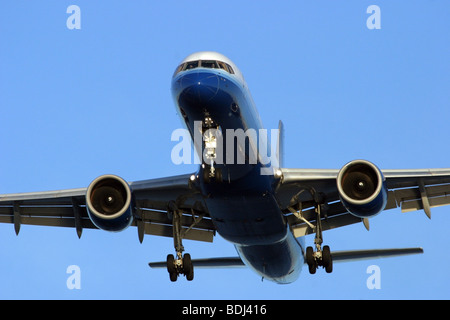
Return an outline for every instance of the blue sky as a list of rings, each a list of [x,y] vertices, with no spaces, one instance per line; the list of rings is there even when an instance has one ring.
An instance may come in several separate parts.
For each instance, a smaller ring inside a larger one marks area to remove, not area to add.
[[[170,140],[172,131],[181,127],[170,93],[170,80],[176,66],[187,54],[202,50],[220,51],[234,61],[243,72],[266,128],[276,128],[280,118],[285,124],[285,167],[312,168],[339,168],[351,159],[364,158],[384,169],[450,167],[450,151],[448,146],[450,110],[450,3],[444,0],[424,1],[261,1],[165,1],[4,1],[0,13],[0,194],[84,187],[101,174],[114,173],[130,181],[194,172],[195,165],[174,165],[169,157],[176,142]],[[0,299],[303,299],[450,299],[449,246],[450,207],[432,209],[432,220],[428,220],[423,212],[401,213],[399,209],[387,211],[372,219],[370,233],[360,224],[326,232],[323,237],[332,250],[423,246],[424,255],[335,265],[332,275],[320,270],[312,276],[305,269],[298,281],[287,286],[264,281],[247,269],[219,270],[197,270],[193,283],[183,279],[170,284],[166,270],[155,271],[148,268],[147,262],[164,260],[173,250],[172,239],[149,236],[140,245],[135,227],[117,234],[85,229],[80,240],[73,229],[23,226],[18,237],[12,225],[0,224]],[[185,241],[185,249],[195,258],[235,255],[234,247],[217,236],[213,244]],[[81,8],[81,30],[68,30],[66,8],[73,3]],[[381,8],[381,30],[368,30],[366,8],[374,3]],[[374,263],[381,269],[381,290],[369,290],[366,285],[368,267]],[[66,285],[69,265],[78,265],[81,271],[81,289],[69,290]],[[313,238],[307,238],[307,243],[312,246]]]

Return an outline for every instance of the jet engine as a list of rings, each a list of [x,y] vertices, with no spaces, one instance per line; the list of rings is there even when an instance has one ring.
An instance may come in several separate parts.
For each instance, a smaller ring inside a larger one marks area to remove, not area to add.
[[[337,186],[340,198],[345,208],[353,215],[360,218],[366,218],[374,216],[385,209],[387,202],[387,188],[385,183],[385,179],[380,169],[370,162],[365,160],[355,160],[344,165],[337,175]]]
[[[103,230],[115,232],[121,231],[130,226],[133,220],[133,216],[132,195],[131,190],[127,182],[118,176],[112,175],[102,175],[94,180],[88,187],[86,195],[86,206],[89,217],[95,226]]]

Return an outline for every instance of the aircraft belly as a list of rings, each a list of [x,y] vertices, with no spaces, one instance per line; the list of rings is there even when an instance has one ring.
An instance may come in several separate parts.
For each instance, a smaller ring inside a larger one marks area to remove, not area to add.
[[[273,195],[269,192],[247,193],[244,191],[236,191],[236,193],[209,193],[210,197],[206,199],[207,206],[211,216],[219,234],[224,238],[236,244],[246,245],[265,244],[278,242],[284,239],[287,233],[286,222]]]
[[[284,240],[277,243],[265,245],[255,245],[251,246],[235,245],[236,249],[244,263],[265,279],[276,282],[281,284],[285,284],[293,282],[299,277],[304,261],[304,256],[302,250],[302,246],[292,234],[291,232],[288,232],[287,236]]]

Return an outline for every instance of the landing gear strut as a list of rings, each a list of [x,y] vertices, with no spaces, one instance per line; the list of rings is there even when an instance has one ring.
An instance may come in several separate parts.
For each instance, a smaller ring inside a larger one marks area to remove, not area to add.
[[[312,195],[314,196],[316,204],[315,210],[317,218],[316,219],[316,224],[314,228],[315,232],[315,237],[314,242],[316,251],[314,251],[313,247],[307,247],[306,252],[306,261],[308,265],[309,271],[311,274],[315,274],[318,267],[323,267],[327,273],[331,273],[333,269],[333,263],[331,254],[330,247],[326,245],[322,247],[323,242],[321,221],[322,213],[324,202],[323,196],[312,191]]]
[[[182,213],[172,201],[169,205],[169,213],[172,217],[173,233],[174,245],[176,253],[176,258],[171,253],[167,257],[167,268],[171,281],[175,282],[180,274],[185,274],[187,281],[192,281],[194,277],[194,270],[190,254],[187,253],[183,255],[184,248],[182,244],[183,233],[182,232]]]

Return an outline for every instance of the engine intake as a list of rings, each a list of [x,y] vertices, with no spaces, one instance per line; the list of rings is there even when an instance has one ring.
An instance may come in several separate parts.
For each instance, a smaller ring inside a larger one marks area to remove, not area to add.
[[[126,181],[119,177],[114,175],[102,175],[94,180],[88,187],[86,195],[86,205],[89,217],[96,227],[103,230],[117,232],[125,229],[130,226],[133,220],[132,199],[131,189]]]
[[[385,184],[385,179],[380,169],[370,162],[365,160],[355,160],[344,165],[338,174],[337,181],[337,186],[340,198],[345,208],[353,215],[360,218],[366,218],[374,216],[385,209],[387,202],[387,188]]]

